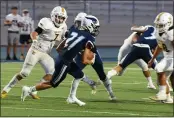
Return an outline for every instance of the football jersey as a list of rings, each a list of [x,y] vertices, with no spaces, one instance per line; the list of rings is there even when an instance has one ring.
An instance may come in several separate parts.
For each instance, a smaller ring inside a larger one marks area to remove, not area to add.
[[[21,22],[21,16],[17,14],[18,15],[8,14],[5,19],[12,22],[12,25],[8,27],[8,31],[19,31],[18,23]]]
[[[20,28],[20,34],[27,34],[27,35],[31,33],[34,29],[34,22],[31,17],[28,17],[24,16],[20,19],[22,19],[23,27]]]
[[[73,27],[72,26],[69,30],[69,33],[67,38],[65,44],[64,48],[60,51],[60,55],[62,56],[64,60],[71,62],[78,53],[84,50],[87,45],[91,50],[91,51],[95,53],[96,52],[95,39],[89,32],[81,30],[79,30]]]
[[[174,54],[173,56],[174,51],[173,53],[173,48],[174,48],[172,43],[173,39],[173,29],[168,30],[167,32],[160,34],[157,32],[156,31],[156,35],[159,47],[161,47],[163,49],[163,53],[164,57],[171,58],[173,58]]]
[[[150,49],[155,49],[157,45],[156,36],[155,37],[156,29],[154,27],[149,25],[150,26],[146,26],[147,28],[147,30],[141,34],[139,38],[135,44],[132,44],[140,47],[150,47]]]
[[[52,49],[55,44],[56,41],[62,41],[62,37],[64,36],[67,29],[67,25],[65,24],[66,23],[62,24],[58,29],[51,20],[50,18],[42,18],[38,24],[38,27],[42,28],[43,30],[41,34],[40,33],[37,39],[37,42],[32,44],[32,48],[33,47],[38,50],[46,53],[50,53]]]

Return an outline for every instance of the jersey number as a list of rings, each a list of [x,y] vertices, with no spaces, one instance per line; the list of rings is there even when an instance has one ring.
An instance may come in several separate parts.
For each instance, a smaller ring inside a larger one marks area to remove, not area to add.
[[[73,37],[68,38],[65,43],[65,46],[64,47],[70,46],[68,47],[68,51],[69,50],[72,48],[78,43],[82,40],[86,38],[83,36],[78,36],[78,33],[74,32],[72,32],[71,35]],[[67,44],[71,41],[73,41],[74,39],[75,41],[69,45]],[[77,40],[75,40],[75,39],[76,39]]]
[[[59,35],[60,34],[54,34],[56,35],[54,41],[56,40]]]
[[[21,29],[24,31],[28,31],[28,24],[25,24],[23,28]]]

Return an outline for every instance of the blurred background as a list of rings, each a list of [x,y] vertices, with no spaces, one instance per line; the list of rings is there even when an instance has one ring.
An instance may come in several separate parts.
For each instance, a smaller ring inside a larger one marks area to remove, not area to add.
[[[54,7],[59,5],[63,7],[67,10],[68,17],[67,24],[69,28],[73,24],[74,18],[79,12],[85,12],[88,14],[95,15],[99,19],[101,27],[100,29],[100,33],[96,40],[96,45],[97,45],[102,58],[105,61],[117,61],[117,56],[119,48],[123,43],[124,39],[128,37],[131,33],[130,28],[133,25],[153,25],[153,22],[157,14],[161,12],[168,12],[173,14],[173,5],[174,7],[173,1],[157,1],[159,0],[153,1],[114,1],[110,0],[106,1],[84,0],[75,0],[71,1],[67,0],[48,1],[36,0],[30,0],[26,1],[1,1],[1,61],[5,59],[6,55],[6,50],[5,48],[7,44],[7,27],[4,26],[3,23],[6,15],[10,13],[12,6],[18,6],[18,13],[21,15],[23,9],[29,9],[30,15],[33,19],[36,27],[40,19],[44,17],[50,17],[50,12]],[[55,49],[53,49],[52,54],[54,57],[57,55]]]

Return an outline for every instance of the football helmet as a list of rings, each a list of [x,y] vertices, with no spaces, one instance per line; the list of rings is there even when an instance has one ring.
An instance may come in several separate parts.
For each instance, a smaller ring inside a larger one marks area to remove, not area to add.
[[[66,22],[67,18],[68,18],[67,13],[65,9],[66,8],[60,7],[62,6],[58,6],[56,7],[52,10],[50,16],[51,14],[51,19],[55,25],[55,26],[60,27],[60,25]]]
[[[169,28],[173,25],[173,17],[170,13],[164,12],[162,12],[158,14],[155,19],[154,23],[156,28],[159,33],[167,32]]]

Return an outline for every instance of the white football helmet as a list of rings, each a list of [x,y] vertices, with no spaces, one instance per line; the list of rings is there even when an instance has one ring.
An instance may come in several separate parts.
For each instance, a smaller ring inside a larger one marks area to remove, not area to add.
[[[59,27],[60,27],[60,25],[66,22],[67,18],[68,18],[67,13],[65,9],[66,8],[60,7],[62,6],[58,6],[56,7],[52,10],[50,16],[51,14],[51,19],[56,26]]]
[[[81,25],[80,29],[85,30],[92,34],[93,33],[96,26],[95,25],[92,20],[88,19],[85,17],[82,21],[82,27]]]
[[[87,16],[87,14],[83,12],[79,12],[81,13],[78,13],[74,20],[74,22],[77,21],[82,21],[85,16]]]
[[[173,25],[173,16],[169,13],[165,12],[161,12],[161,13],[157,15],[154,22],[155,26],[159,33],[167,32],[169,28]]]
[[[99,27],[100,29],[100,24],[98,18],[92,15],[88,15],[84,17],[93,21],[92,22],[95,24],[94,32],[93,30],[92,34],[93,36],[97,36],[99,34],[100,30]]]
[[[78,13],[74,20],[74,26],[77,28],[79,28],[82,24],[83,17],[84,19],[87,14],[83,12],[79,12],[81,13]]]

